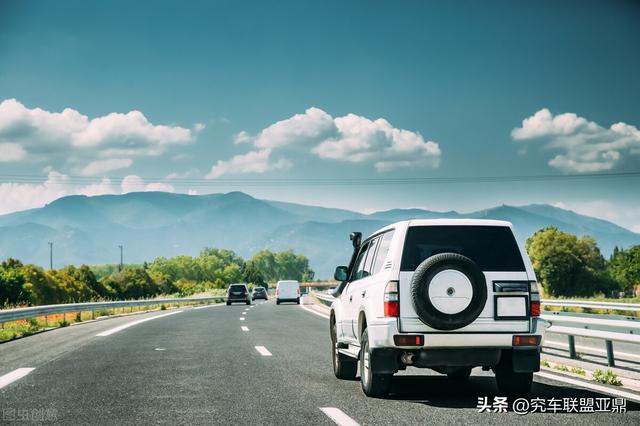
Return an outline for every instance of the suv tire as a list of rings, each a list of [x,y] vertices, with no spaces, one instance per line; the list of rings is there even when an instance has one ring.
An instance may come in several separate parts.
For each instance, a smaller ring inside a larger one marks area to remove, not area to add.
[[[503,353],[499,364],[493,368],[495,374],[497,387],[499,391],[503,396],[514,397],[524,397],[529,394],[533,383],[533,372],[516,372],[513,370],[512,351],[503,351]]]
[[[370,397],[382,397],[387,396],[390,390],[393,374],[384,374],[374,373],[370,365],[371,354],[368,337],[368,332],[365,328],[362,335],[361,340],[360,366],[361,382],[362,388],[365,394]]]
[[[349,380],[355,379],[357,372],[357,367],[358,365],[357,360],[348,357],[338,352],[337,333],[335,319],[333,316],[330,322],[330,327],[332,350],[332,361],[334,374],[338,379]]]
[[[487,295],[486,280],[483,273],[471,259],[456,253],[440,253],[426,259],[417,267],[411,281],[411,296],[414,308],[418,316],[423,323],[435,329],[442,330],[455,330],[470,324],[480,315],[485,306]],[[462,311],[454,313],[445,313],[436,308],[429,297],[429,290],[435,276],[439,273],[448,270],[453,270],[462,273],[466,278],[471,286],[472,295],[469,303]]]

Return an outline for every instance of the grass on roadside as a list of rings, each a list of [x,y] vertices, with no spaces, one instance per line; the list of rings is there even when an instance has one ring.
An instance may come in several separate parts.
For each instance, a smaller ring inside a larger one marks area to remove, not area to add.
[[[598,369],[592,373],[593,380],[600,383],[605,384],[616,386],[622,386],[622,382],[616,373],[609,369],[606,370]]]
[[[571,373],[577,374],[583,376],[587,375],[586,374],[586,371],[583,369],[579,367],[572,367],[570,370]]]

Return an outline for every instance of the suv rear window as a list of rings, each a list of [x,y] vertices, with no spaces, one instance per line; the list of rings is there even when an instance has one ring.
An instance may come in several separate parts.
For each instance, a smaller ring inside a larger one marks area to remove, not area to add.
[[[230,291],[236,291],[234,292],[243,291],[244,293],[245,289],[245,286],[243,285],[233,285],[230,287]]]
[[[408,228],[402,257],[401,266],[401,271],[414,271],[421,262],[436,254],[450,252],[461,254],[473,260],[482,271],[501,271],[508,272],[526,270],[516,241],[510,228],[502,226],[417,226]]]

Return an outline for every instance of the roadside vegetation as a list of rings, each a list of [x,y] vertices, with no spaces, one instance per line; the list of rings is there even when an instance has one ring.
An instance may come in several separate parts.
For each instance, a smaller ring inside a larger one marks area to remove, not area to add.
[[[592,373],[592,377],[594,381],[604,384],[616,386],[622,386],[622,380],[618,377],[616,373],[611,370],[607,369],[608,370],[597,369]]]
[[[0,263],[0,308],[49,304],[86,302],[92,301],[143,299],[166,295],[184,297],[202,293],[222,292],[230,283],[243,282],[258,286],[267,286],[267,282],[282,279],[313,279],[313,274],[306,257],[289,251],[276,253],[264,250],[259,252],[249,260],[245,260],[230,250],[206,248],[197,256],[178,256],[170,258],[157,258],[153,262],[140,265],[126,265],[121,272],[117,266],[109,265],[90,266],[84,265],[78,267],[70,265],[60,269],[48,270],[10,258]]]
[[[580,237],[560,231],[553,226],[538,231],[527,240],[526,247],[538,279],[546,296],[554,298],[595,298],[592,300],[614,300],[618,302],[639,302],[640,298],[632,296],[626,299],[619,299],[620,295],[628,294],[633,295],[640,283],[640,244],[623,250],[616,247],[608,261],[603,257],[594,239],[587,236]]]

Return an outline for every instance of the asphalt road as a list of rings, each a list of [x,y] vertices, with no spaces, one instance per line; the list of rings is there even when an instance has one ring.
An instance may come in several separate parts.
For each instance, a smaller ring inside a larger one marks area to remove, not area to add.
[[[0,408],[4,423],[49,420],[57,424],[273,424],[334,424],[322,408],[335,408],[361,425],[498,423],[502,424],[640,424],[640,405],[628,401],[625,414],[562,414],[538,413],[521,416],[511,413],[478,413],[477,397],[494,397],[497,393],[492,374],[476,371],[468,382],[461,384],[450,382],[446,377],[424,370],[410,369],[394,378],[392,395],[385,399],[366,398],[361,390],[359,381],[339,381],[332,374],[327,320],[293,305],[277,305],[270,301],[254,305],[244,314],[246,305],[217,306],[200,309],[189,308],[173,314],[133,325],[104,336],[97,335],[130,323],[174,311],[157,312],[113,319],[60,329],[0,345],[0,377],[19,368],[35,368],[31,373],[0,388]],[[531,398],[596,398],[609,396],[537,377]]]

